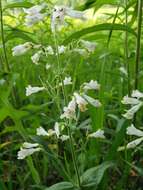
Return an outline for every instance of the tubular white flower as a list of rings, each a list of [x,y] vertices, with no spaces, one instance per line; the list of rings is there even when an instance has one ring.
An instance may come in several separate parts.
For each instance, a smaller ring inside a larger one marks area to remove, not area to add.
[[[127,71],[124,67],[120,67],[119,70],[120,72],[126,76],[128,75]]]
[[[39,22],[40,21],[42,21],[46,15],[47,14],[41,13],[42,10],[45,6],[45,4],[41,4],[43,5],[37,5],[32,7],[28,9],[23,8],[25,9],[23,9],[24,11],[27,15],[25,17],[25,25],[29,27]]]
[[[83,96],[88,103],[95,107],[97,107],[97,108],[102,106],[101,102],[98,100],[86,95],[85,93]]]
[[[24,142],[22,146],[24,148],[34,148],[40,145],[37,143],[32,143]]]
[[[141,101],[138,100],[138,99],[126,96],[124,96],[122,102],[121,100],[122,104],[128,104],[135,105],[140,103]]]
[[[29,8],[25,9],[27,8],[23,8],[23,9],[26,14],[33,15],[40,12],[44,7],[43,5],[37,5],[33,6]]]
[[[73,8],[65,7],[65,14],[69,16],[70,17],[83,20],[86,20],[85,15],[85,13],[81,11],[74,10],[72,9]]]
[[[72,51],[77,53],[85,57],[86,55],[87,57],[88,53],[85,49],[78,48],[74,48]]]
[[[46,66],[46,70],[49,70],[51,67],[51,65],[47,63]]]
[[[92,80],[90,82],[86,83],[84,83],[84,85],[83,89],[86,90],[94,89],[95,90],[99,90],[100,88],[100,84],[97,83],[99,82]]]
[[[45,49],[46,56],[47,55],[54,55],[54,51],[52,47],[53,46],[47,46]]]
[[[104,132],[104,131],[100,129],[95,132],[88,135],[88,137],[93,138],[98,138],[105,139]]]
[[[65,53],[66,49],[66,47],[62,45],[60,46],[58,46],[58,53],[61,54]]]
[[[39,51],[32,56],[31,57],[32,62],[37,65],[39,64],[40,57],[42,53],[42,51]]]
[[[128,143],[126,148],[129,149],[134,148],[138,145],[143,141],[143,137],[137,139],[133,141],[132,141],[129,143]]]
[[[62,135],[60,138],[63,142],[68,140],[69,138],[69,136],[67,135]]]
[[[34,93],[38,93],[37,92],[45,90],[45,88],[43,87],[33,87],[30,85],[29,84],[27,88],[26,86],[26,96],[29,96]]]
[[[71,101],[69,103],[67,107],[64,107],[64,112],[60,117],[61,119],[65,118],[70,119],[75,119],[76,106],[76,102],[74,96]]]
[[[15,56],[19,56],[24,54],[30,50],[32,48],[33,44],[30,42],[26,42],[26,43],[18,45],[13,48],[12,49],[12,55]]]
[[[93,53],[94,52],[96,47],[96,43],[88,41],[82,40],[80,40],[80,41],[85,49],[89,50],[87,51]]]
[[[28,156],[34,154],[32,153],[37,152],[41,150],[41,148],[31,148],[29,149],[21,148],[19,152],[18,150],[18,158],[16,159],[23,159]]]
[[[33,153],[41,150],[41,149],[39,146],[38,148],[39,144],[38,143],[34,143],[34,144],[26,142],[25,141],[20,149],[20,151],[18,151],[18,159],[23,159],[28,156],[33,154]]]
[[[54,126],[54,130],[57,137],[58,139],[60,135],[60,131],[59,124],[57,121]]]
[[[129,119],[133,119],[135,113],[142,107],[143,103],[142,102],[132,107],[131,109],[127,110],[128,111],[124,114],[122,115],[126,118]]]
[[[132,94],[131,95],[132,97],[139,98],[137,99],[143,98],[143,93],[138,90],[133,90]]]
[[[85,112],[87,109],[87,107],[86,107],[88,103],[87,102],[86,100],[77,93],[75,91],[74,95],[76,102],[81,112]]]
[[[61,26],[66,23],[64,21],[65,17],[66,16],[70,16],[70,17],[84,20],[85,18],[83,12],[79,11],[76,11],[68,7],[64,6],[55,6],[52,13],[51,22],[51,26],[52,32],[56,32],[55,31],[57,27],[59,30],[60,26]]]
[[[36,133],[38,136],[49,136],[48,132],[42,127],[40,126],[41,127],[37,128]]]
[[[127,128],[127,130],[126,134],[131,135],[138,136],[139,137],[143,137],[143,131],[139,130],[140,129],[135,128],[133,124],[131,124],[131,126]]]
[[[67,85],[71,85],[72,84],[71,77],[65,77],[65,80],[64,78],[63,82],[65,86]]]

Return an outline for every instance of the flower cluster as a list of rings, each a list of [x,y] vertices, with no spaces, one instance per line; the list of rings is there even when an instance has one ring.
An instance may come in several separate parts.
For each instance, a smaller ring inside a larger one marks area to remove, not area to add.
[[[81,112],[85,112],[87,109],[87,105],[90,104],[95,107],[100,107],[101,105],[100,101],[89,96],[85,94],[85,92],[81,94],[77,93],[79,92],[74,92],[72,99],[69,103],[67,107],[64,107],[63,112],[63,113],[60,117],[62,120],[63,118],[70,119],[76,119],[76,107],[78,107]],[[86,91],[91,89],[98,90],[100,89],[100,86],[97,81],[95,81],[92,80],[88,83],[84,83],[83,86],[83,90],[87,90]]]
[[[122,115],[127,119],[133,119],[133,118],[135,114],[143,105],[143,101],[140,99],[143,98],[143,93],[138,90],[134,90],[131,95],[131,97],[125,96],[123,98],[121,102],[124,104],[131,105],[131,108],[128,110],[127,110],[125,114]]]
[[[143,131],[142,131],[138,129],[132,124],[130,124],[132,125],[128,127],[126,131],[126,134],[131,136],[135,136],[138,137],[138,138],[130,142],[125,146],[121,147],[118,148],[118,151],[121,151],[125,149],[125,148],[128,149],[136,148],[143,140]]]
[[[56,122],[54,126],[54,129],[50,129],[47,131],[42,127],[41,126],[38,128],[37,129],[37,135],[40,136],[50,137],[54,135],[58,138],[56,139],[59,139],[63,141],[65,141],[69,139],[69,137],[70,136],[61,134],[61,132],[63,129],[64,128],[60,128],[60,126],[58,122]]]
[[[40,148],[38,143],[34,143],[34,144],[26,142],[25,141],[20,149],[20,151],[18,151],[18,159],[23,159],[30,155],[31,155],[35,152],[37,152],[41,150],[41,148]]]
[[[65,17],[67,16],[78,19],[85,20],[84,13],[80,11],[72,10],[74,9],[64,6],[55,6],[52,12],[51,21],[51,28],[52,32],[55,32],[56,29],[60,29],[62,25],[66,24],[65,23]]]
[[[25,19],[25,25],[29,27],[34,26],[32,25],[36,24],[44,19],[47,14],[45,13],[41,13],[41,12],[46,6],[46,4],[42,4],[40,5],[36,5],[32,7],[27,9],[25,8],[23,9],[26,14]]]

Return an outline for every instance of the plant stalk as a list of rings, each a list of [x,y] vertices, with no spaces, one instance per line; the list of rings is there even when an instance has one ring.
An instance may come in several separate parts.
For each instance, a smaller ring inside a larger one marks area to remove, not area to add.
[[[130,97],[131,92],[130,77],[130,68],[128,60],[128,51],[129,53],[128,48],[128,32],[126,29],[125,36],[125,65],[127,70],[128,76],[128,80],[127,78],[128,82],[128,94]],[[127,28],[128,22],[128,11],[127,6],[128,0],[125,0],[125,11],[126,9],[125,14],[125,24]]]
[[[76,174],[77,178],[78,185],[79,189],[81,187],[81,183],[80,178],[78,167],[76,157],[74,148],[72,136],[70,128],[70,126],[68,126],[68,132],[70,143],[71,150],[73,162]]]
[[[1,35],[2,45],[4,54],[5,60],[4,64],[5,72],[10,72],[10,69],[8,60],[6,50],[5,42],[4,35],[3,20],[3,15],[2,4],[2,0],[0,0],[0,21]]]
[[[142,16],[142,10],[143,0],[138,0],[138,20],[137,35],[136,50],[136,54],[135,69],[135,89],[137,89],[139,84],[139,76],[138,78],[139,72],[140,56],[141,44],[140,46],[141,42],[141,32]]]

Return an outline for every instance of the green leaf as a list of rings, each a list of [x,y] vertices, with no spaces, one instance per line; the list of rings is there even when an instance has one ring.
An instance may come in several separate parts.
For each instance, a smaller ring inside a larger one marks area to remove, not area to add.
[[[46,190],[78,190],[78,189],[74,187],[72,183],[68,182],[62,182],[55,184],[50,187],[45,189]]]
[[[76,40],[83,36],[87,34],[89,34],[100,31],[112,30],[127,31],[135,36],[137,36],[136,32],[131,28],[125,25],[121,24],[116,24],[106,23],[102,23],[104,24],[99,24],[91,27],[85,28],[81,30],[76,32],[71,35],[66,39],[63,42],[64,45],[66,45],[74,40]]]
[[[9,116],[9,113],[7,109],[5,108],[0,108],[0,123],[7,117]]]
[[[12,39],[16,38],[25,39],[23,40],[34,42],[34,39],[30,37],[27,33],[28,32],[21,31],[23,30],[16,29],[12,29],[12,30],[9,34],[5,36],[5,42],[9,41],[10,40],[14,40]]]
[[[32,177],[33,179],[36,184],[40,184],[40,177],[38,172],[34,166],[34,164],[32,159],[33,158],[29,156],[26,160],[32,175]]]
[[[91,168],[86,171],[85,172],[82,176],[81,178],[82,182],[82,186],[87,187],[93,187],[91,186],[97,187],[101,181],[104,175],[104,172],[109,168],[115,165],[114,164],[113,162],[105,162],[100,165],[96,167]]]
[[[33,4],[29,2],[21,2],[17,3],[11,3],[6,5],[3,10],[4,12],[6,9],[13,8],[31,8],[29,7],[33,6]]]

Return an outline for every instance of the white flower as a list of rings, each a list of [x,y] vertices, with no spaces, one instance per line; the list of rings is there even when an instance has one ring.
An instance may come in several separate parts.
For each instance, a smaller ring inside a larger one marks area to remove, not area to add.
[[[93,106],[99,108],[97,107],[101,107],[101,105],[102,105],[100,101],[91,97],[84,94],[83,95],[83,96],[87,102]]]
[[[75,119],[76,105],[75,98],[73,97],[71,101],[69,103],[67,107],[64,107],[63,111],[64,109],[64,113],[60,116],[61,119],[65,118],[70,119]]]
[[[14,47],[13,49],[12,47],[12,55],[15,56],[19,56],[24,54],[30,50],[32,48],[33,44],[31,42],[27,42],[23,44],[21,44],[19,45]]]
[[[70,17],[84,20],[85,18],[83,12],[74,10],[68,7],[64,6],[55,6],[52,13],[51,22],[51,26],[52,32],[54,32],[57,26],[59,28],[60,26],[64,24],[64,20],[65,16],[70,16]]]
[[[31,94],[36,93],[40,91],[42,91],[46,88],[42,87],[33,87],[30,85],[29,84],[27,88],[26,86],[26,96],[30,96]]]
[[[90,52],[93,53],[94,52],[96,47],[96,43],[88,41],[82,40],[79,41],[82,43],[83,47],[87,49],[89,53]]]
[[[54,51],[52,47],[53,46],[47,46],[45,49],[46,56],[49,55],[54,55]]]
[[[24,12],[28,14],[25,16],[25,22],[26,26],[30,27],[31,26],[34,24],[38,23],[38,22],[43,20],[46,15],[47,14],[41,13],[42,9],[46,6],[44,4],[42,5],[37,5],[32,7],[28,9],[25,9],[24,7]]]
[[[137,139],[133,141],[132,141],[129,143],[128,143],[126,148],[129,149],[134,148],[138,145],[143,141],[143,137]]]
[[[63,135],[59,138],[63,141],[65,141],[69,139],[69,136],[67,135]]]
[[[127,71],[124,67],[120,67],[119,70],[120,72],[126,76],[128,75]]]
[[[46,70],[49,70],[51,67],[51,65],[47,63],[46,66]]]
[[[100,88],[100,84],[97,83],[99,82],[92,80],[88,83],[84,83],[84,85],[83,89],[86,90],[94,89],[95,90],[99,90]]]
[[[129,135],[132,135],[140,137],[143,137],[143,131],[140,130],[136,128],[135,127],[132,123],[131,126],[127,128],[127,132],[125,132]]]
[[[83,112],[87,110],[86,105],[87,107],[87,103],[88,104],[86,100],[77,93],[75,91],[74,95],[76,102],[81,112]]]
[[[33,15],[40,12],[45,6],[46,5],[42,6],[44,5],[36,5],[34,6],[33,6],[29,8],[28,9],[24,8],[23,9],[26,14]]]
[[[143,98],[143,93],[138,90],[133,90],[132,94],[131,95],[131,96],[139,99],[139,98]]]
[[[23,159],[28,156],[33,154],[33,153],[41,150],[41,148],[37,146],[39,146],[39,144],[37,143],[33,143],[35,144],[25,142],[24,144],[23,142],[23,145],[20,149],[20,151],[18,151],[18,159]]]
[[[0,85],[2,85],[7,81],[5,79],[0,79]]]
[[[128,104],[135,105],[140,103],[140,101],[138,99],[126,96],[124,96],[122,102],[121,100],[122,104]]]
[[[32,143],[24,142],[22,146],[24,148],[34,148],[40,145],[37,143]]]
[[[104,132],[104,131],[100,129],[95,132],[88,135],[88,137],[98,138],[105,139]]]
[[[74,50],[73,48],[73,52],[75,52],[83,56],[87,56],[88,54],[88,52],[84,49],[79,48],[75,48]]]
[[[143,103],[142,102],[132,107],[131,109],[127,110],[128,111],[124,114],[122,115],[126,118],[129,119],[133,119],[135,113],[142,107]]]
[[[37,65],[38,65],[40,58],[40,57],[42,53],[42,51],[38,51],[38,52],[34,54],[31,58],[32,62]]]
[[[59,123],[57,121],[54,126],[54,130],[57,137],[58,139],[60,135]]]
[[[71,85],[72,84],[71,77],[65,77],[65,79],[63,81],[64,86],[69,85]],[[60,86],[62,86],[62,83],[60,83]]]
[[[42,127],[39,127],[39,129],[38,127],[36,131],[38,132],[36,134],[39,136],[49,136],[49,133]]]
[[[63,54],[66,50],[66,47],[62,45],[60,46],[58,46],[58,52],[59,54]]]

